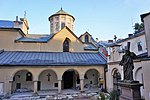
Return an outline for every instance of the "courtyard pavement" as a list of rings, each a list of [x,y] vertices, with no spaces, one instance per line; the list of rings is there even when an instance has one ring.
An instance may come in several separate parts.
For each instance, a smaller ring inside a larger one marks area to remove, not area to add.
[[[38,91],[35,95],[33,92],[29,92],[15,93],[12,94],[9,99],[2,99],[5,100],[97,100],[100,89],[96,88],[92,88],[94,89],[85,89],[85,91],[81,93],[81,92],[76,90],[70,89],[66,89],[61,91],[63,92],[60,94],[58,94],[57,90],[52,90],[42,91]]]

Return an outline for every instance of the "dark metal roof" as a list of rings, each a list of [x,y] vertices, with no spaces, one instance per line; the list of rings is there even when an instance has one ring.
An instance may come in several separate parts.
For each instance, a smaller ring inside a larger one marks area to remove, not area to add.
[[[86,66],[99,65],[104,65],[106,64],[106,60],[104,60],[102,56],[97,53],[85,52],[36,52],[18,51],[2,51],[4,52],[0,53],[0,66],[81,66],[88,65]]]
[[[141,21],[144,22],[144,20],[143,20],[146,16],[150,15],[150,12],[143,14],[140,15],[141,19]]]
[[[148,57],[148,52],[143,53],[136,56],[139,58],[144,58]]]
[[[0,28],[13,28],[14,26],[14,22],[12,21],[4,20],[0,20]]]
[[[84,46],[84,50],[93,50],[97,51],[98,49],[94,44],[90,43],[84,43],[88,45],[85,47]]]
[[[53,36],[53,34],[49,34],[51,35],[42,35],[38,37],[22,37],[14,41],[19,42],[36,42],[43,43],[44,42],[45,43],[49,41]],[[33,34],[33,36],[34,36],[34,35]]]
[[[144,30],[140,32],[132,35],[124,39],[118,40],[115,42],[107,46],[111,47],[116,46],[121,46],[117,44],[120,43],[121,43],[130,39],[133,39],[134,38],[142,35],[145,34],[145,30]]]

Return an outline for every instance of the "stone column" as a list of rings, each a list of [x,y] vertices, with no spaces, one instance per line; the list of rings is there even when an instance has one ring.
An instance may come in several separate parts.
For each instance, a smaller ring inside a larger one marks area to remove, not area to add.
[[[61,93],[61,80],[58,80],[58,93]]]
[[[9,82],[9,93],[11,94],[13,91],[13,81],[11,79]]]
[[[38,92],[37,91],[38,81],[36,79],[34,82],[34,93]]]
[[[80,86],[81,90],[79,91],[83,92],[84,90],[84,79],[80,79]]]

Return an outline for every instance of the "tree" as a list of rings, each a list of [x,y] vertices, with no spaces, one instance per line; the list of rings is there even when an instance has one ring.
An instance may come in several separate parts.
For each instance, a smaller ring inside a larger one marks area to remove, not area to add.
[[[134,28],[135,32],[133,33],[135,34],[143,30],[144,30],[144,24],[142,23],[138,24],[140,23],[135,23]]]

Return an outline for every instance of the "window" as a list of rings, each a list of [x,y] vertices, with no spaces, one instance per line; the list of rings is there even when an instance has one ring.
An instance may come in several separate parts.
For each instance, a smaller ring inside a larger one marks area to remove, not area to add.
[[[58,83],[54,83],[54,87],[58,87]]]
[[[26,75],[26,81],[32,81],[32,75],[29,71]]]
[[[142,42],[141,41],[137,43],[138,49],[138,51],[142,51]]]
[[[53,27],[54,27],[52,22],[51,25],[51,31],[53,34]]]
[[[59,17],[57,16],[56,15],[55,19],[58,23],[59,20]]]
[[[85,35],[85,43],[88,43],[89,42],[89,38],[88,35]]]
[[[65,23],[63,21],[61,24],[61,28],[62,30],[65,26]]]
[[[56,28],[55,26],[57,32],[58,30],[59,32],[59,24],[60,23],[56,22]]]
[[[63,44],[63,52],[69,52],[69,41],[70,40],[66,39]]]

